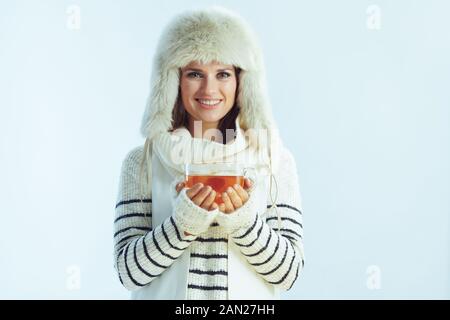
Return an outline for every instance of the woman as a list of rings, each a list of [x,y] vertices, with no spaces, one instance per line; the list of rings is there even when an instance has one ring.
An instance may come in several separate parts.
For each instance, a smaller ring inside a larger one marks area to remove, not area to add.
[[[289,290],[296,281],[304,265],[301,201],[296,166],[292,153],[282,146],[271,113],[265,87],[265,79],[262,55],[251,30],[242,18],[222,8],[214,7],[209,9],[184,13],[173,20],[163,32],[154,61],[151,93],[143,118],[141,131],[146,139],[145,144],[130,151],[123,162],[116,207],[115,232],[115,268],[122,284],[131,291],[133,299],[278,299],[280,290]],[[243,187],[236,185],[221,194],[224,203],[216,203],[216,191],[209,186],[198,184],[188,189],[184,183],[184,164],[193,162],[210,163],[232,161],[250,166],[257,171],[253,181],[246,179]]]

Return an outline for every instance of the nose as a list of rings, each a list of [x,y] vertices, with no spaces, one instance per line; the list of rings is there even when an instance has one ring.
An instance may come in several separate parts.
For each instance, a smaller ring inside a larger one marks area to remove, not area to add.
[[[204,77],[202,84],[202,90],[205,95],[213,97],[219,91],[218,82],[213,76],[207,76],[209,77]]]

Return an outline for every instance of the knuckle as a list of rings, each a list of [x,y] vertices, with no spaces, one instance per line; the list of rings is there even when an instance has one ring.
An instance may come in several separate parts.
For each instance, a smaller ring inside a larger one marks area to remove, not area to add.
[[[202,189],[202,194],[206,194],[205,195],[209,193],[210,191],[210,187],[208,186],[204,186]]]

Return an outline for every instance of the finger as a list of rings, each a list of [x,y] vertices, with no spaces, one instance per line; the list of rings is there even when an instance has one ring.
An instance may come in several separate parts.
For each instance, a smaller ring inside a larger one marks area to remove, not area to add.
[[[233,186],[235,187],[234,188],[237,194],[238,194],[242,201],[242,203],[246,203],[249,197],[249,196],[246,190],[243,189],[241,185],[237,184]]]
[[[212,189],[210,186],[204,186],[198,193],[196,196],[191,199],[197,206],[200,206],[203,202],[207,196],[208,196]]]
[[[221,203],[219,206],[219,211],[223,212],[224,214],[226,209],[226,208],[224,203]]]
[[[253,182],[250,179],[246,178],[244,180],[244,187],[245,189],[249,189],[253,186]]]
[[[185,187],[185,182],[181,182],[176,185],[176,190],[178,194],[181,190],[182,189]]]
[[[225,205],[225,213],[230,213],[234,211],[233,205],[227,193],[225,191],[222,195],[222,199]]]
[[[186,191],[186,195],[191,199],[198,193],[203,186],[203,184],[201,183],[197,183],[191,188]]]
[[[207,210],[210,208],[213,203],[215,199],[216,194],[217,193],[213,190],[212,189],[206,198],[201,205],[201,207]]]
[[[218,206],[216,202],[213,202],[213,203],[210,208],[209,210],[212,211],[218,208]]]
[[[236,209],[241,207],[243,203],[240,197],[237,193],[232,187],[228,187],[227,189],[227,193],[229,196],[234,208],[236,208]]]

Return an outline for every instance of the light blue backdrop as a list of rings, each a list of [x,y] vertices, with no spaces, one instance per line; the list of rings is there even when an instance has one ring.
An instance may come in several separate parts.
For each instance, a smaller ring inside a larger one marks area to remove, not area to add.
[[[450,176],[449,138],[450,78],[450,3],[446,1],[322,1],[165,1],[8,1],[0,0],[0,199],[1,203],[0,262],[0,298],[90,298],[126,299],[130,295],[121,286],[114,273],[112,233],[115,201],[122,158],[132,148],[144,142],[138,131],[149,88],[151,61],[161,30],[173,15],[185,9],[220,4],[240,12],[256,30],[265,54],[270,94],[282,137],[297,159],[304,210],[306,261],[305,269],[294,289],[283,296],[289,299],[450,298],[449,214]]]

